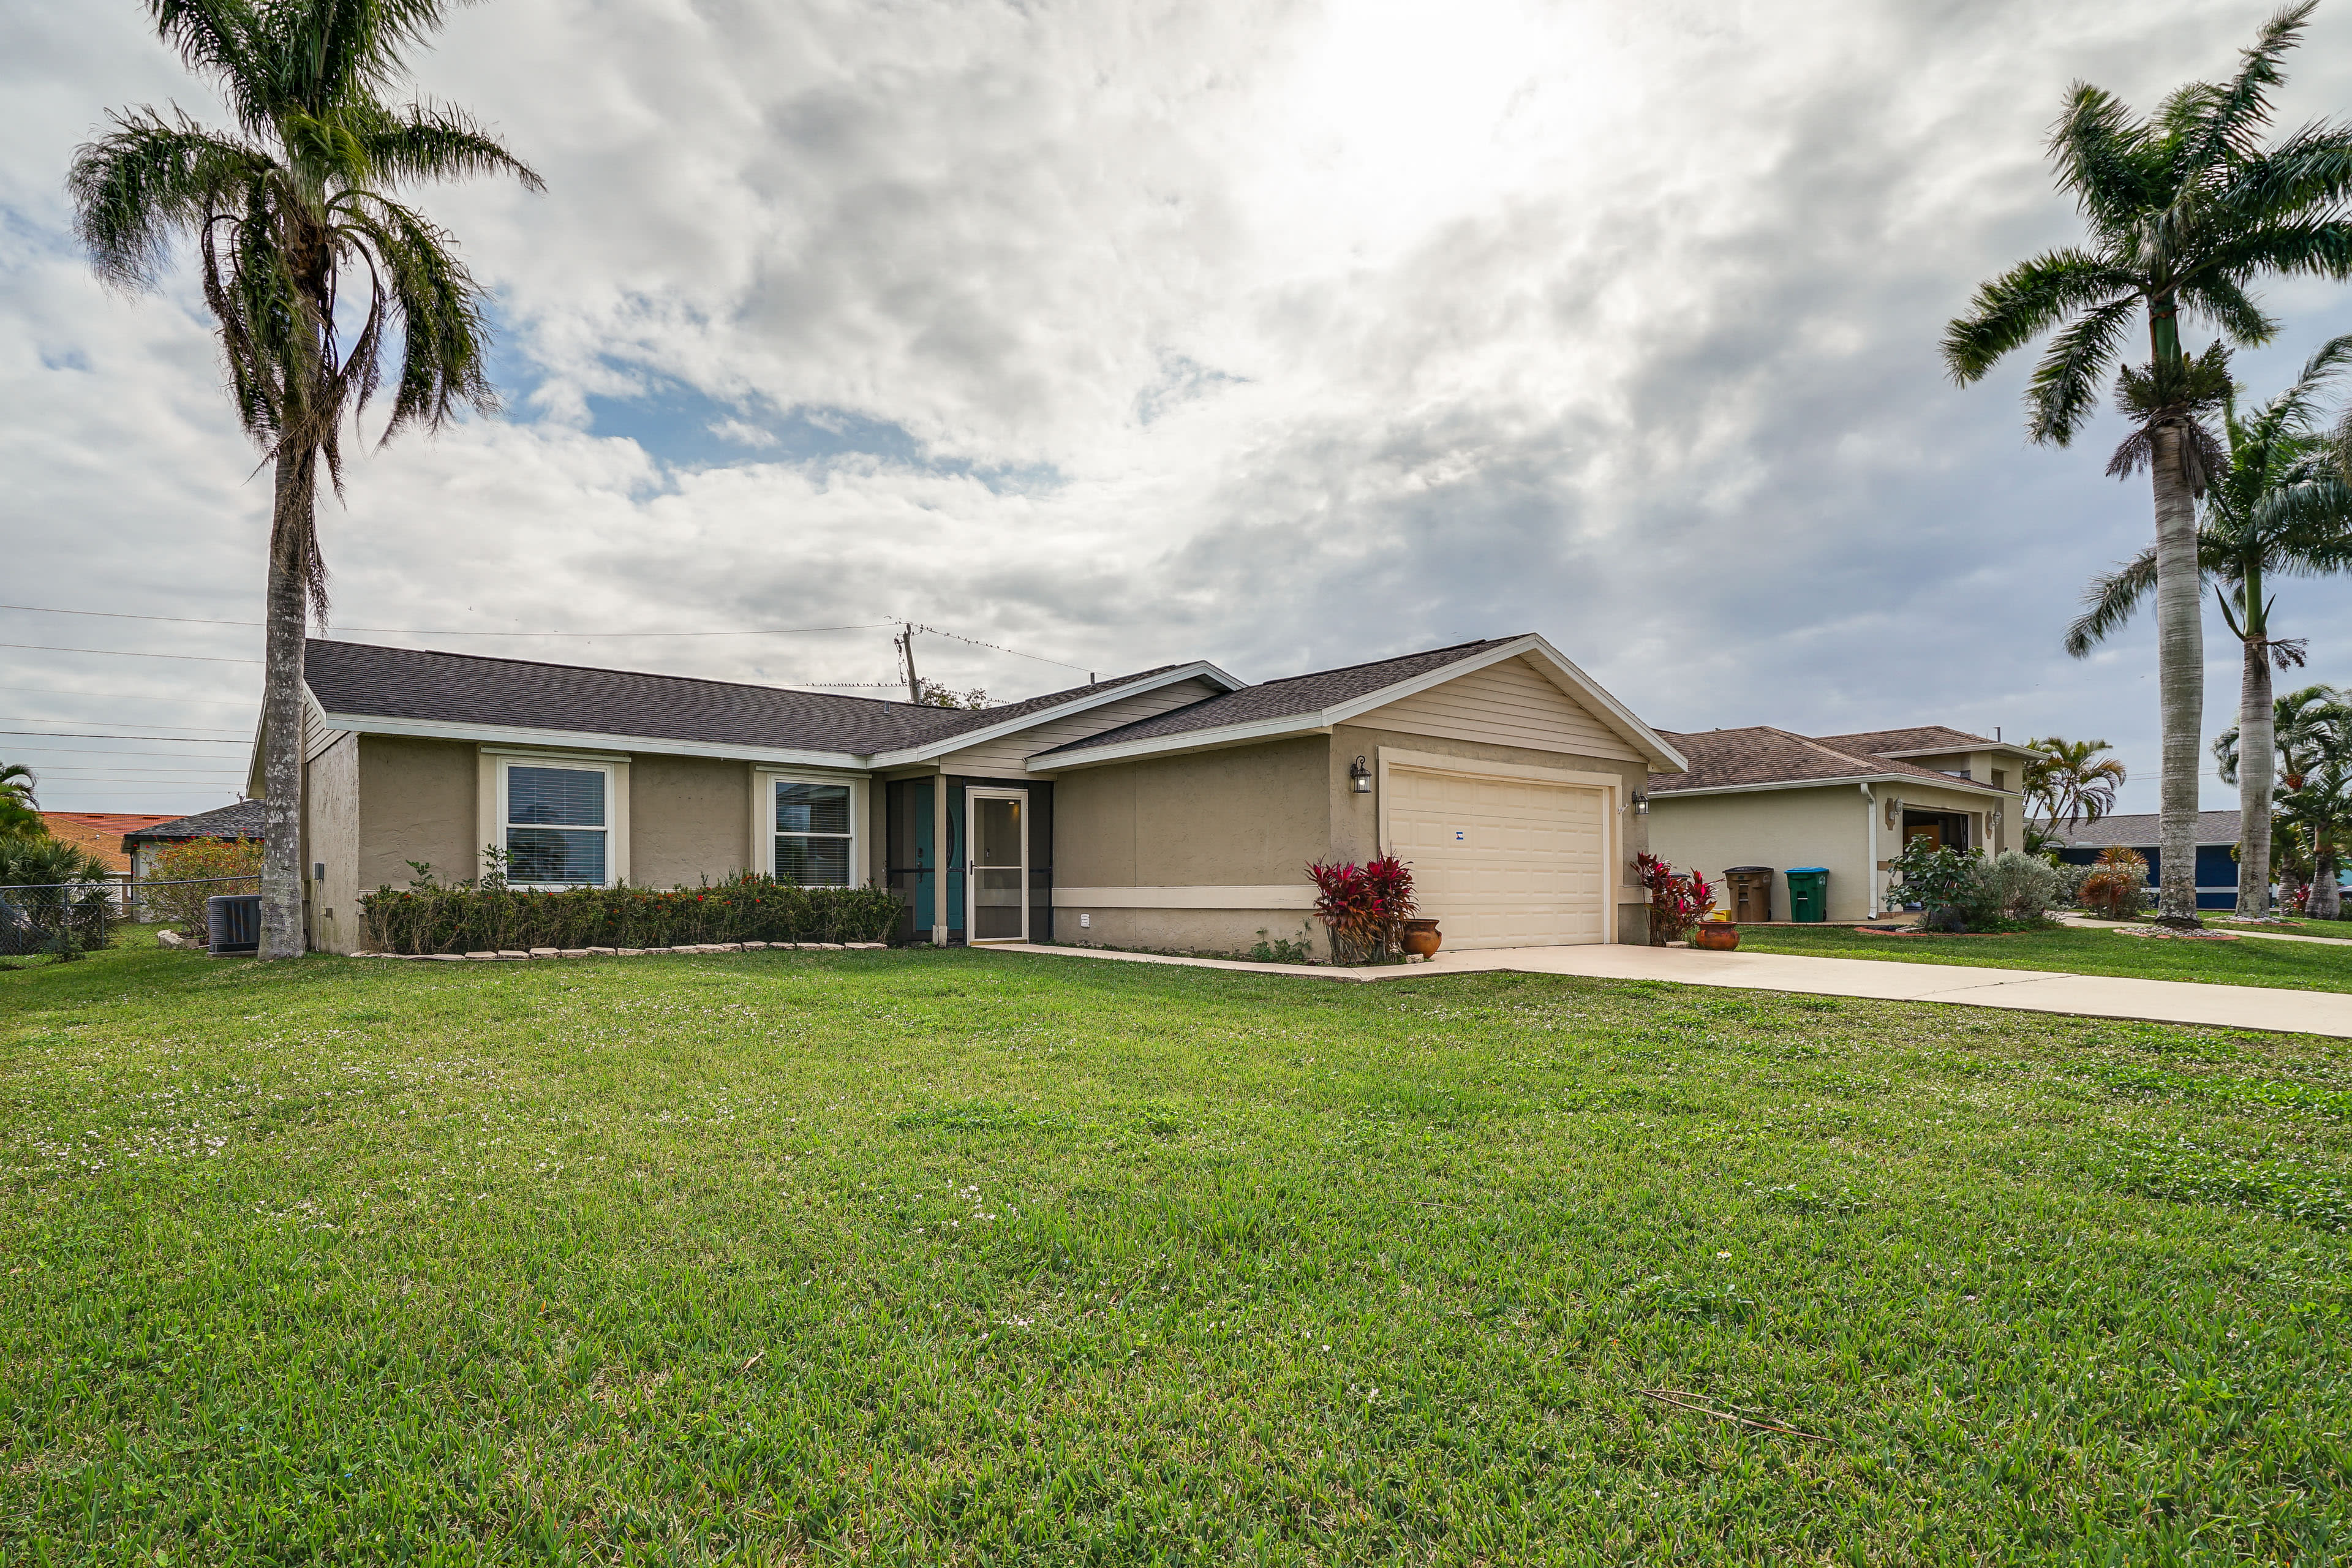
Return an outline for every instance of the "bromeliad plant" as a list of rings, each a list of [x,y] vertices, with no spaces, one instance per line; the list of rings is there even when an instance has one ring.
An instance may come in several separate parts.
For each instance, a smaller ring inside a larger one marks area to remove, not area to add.
[[[1649,892],[1650,943],[1660,947],[1684,939],[1714,905],[1715,889],[1699,871],[1677,872],[1665,860],[1645,852],[1636,856],[1636,878]]]
[[[1329,932],[1335,963],[1377,963],[1400,953],[1402,924],[1416,910],[1411,868],[1394,857],[1381,857],[1362,865],[1311,863],[1307,869],[1319,889],[1316,910]]]

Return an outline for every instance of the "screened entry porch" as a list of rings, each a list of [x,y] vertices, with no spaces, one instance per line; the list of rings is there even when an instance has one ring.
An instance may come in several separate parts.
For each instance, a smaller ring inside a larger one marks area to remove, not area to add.
[[[951,946],[982,942],[1052,941],[1052,784],[1045,782],[950,775],[892,781],[886,784],[886,879],[904,909],[898,934],[903,942],[930,941],[937,932]]]

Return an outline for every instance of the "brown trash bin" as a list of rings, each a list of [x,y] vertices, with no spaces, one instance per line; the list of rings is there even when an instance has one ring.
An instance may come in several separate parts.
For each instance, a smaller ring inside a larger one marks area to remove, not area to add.
[[[1732,917],[1736,923],[1769,923],[1772,919],[1772,893],[1774,872],[1770,867],[1748,866],[1728,868],[1725,874],[1732,894]]]

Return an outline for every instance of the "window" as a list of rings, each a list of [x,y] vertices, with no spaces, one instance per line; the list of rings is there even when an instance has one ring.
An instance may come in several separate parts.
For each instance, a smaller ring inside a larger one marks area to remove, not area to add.
[[[509,764],[502,769],[503,827],[509,883],[525,886],[606,886],[611,856],[609,811],[610,771],[603,767]]]
[[[773,783],[773,873],[778,880],[805,886],[845,887],[853,885],[853,805],[850,785],[776,779]]]
[[[1990,777],[1992,785],[1996,790],[2006,792],[2008,786],[2005,770],[1991,770]]]

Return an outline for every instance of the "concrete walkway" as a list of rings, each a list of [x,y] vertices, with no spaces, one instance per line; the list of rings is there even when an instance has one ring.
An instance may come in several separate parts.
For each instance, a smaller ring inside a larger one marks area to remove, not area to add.
[[[2352,994],[2305,991],[1931,963],[1617,945],[1549,946],[1443,953],[1425,964],[1349,968],[1172,957],[1034,944],[990,944],[1004,952],[1210,968],[1361,984],[1492,972],[1545,973],[1894,1000],[1948,1003],[2038,1012],[2352,1037]]]

